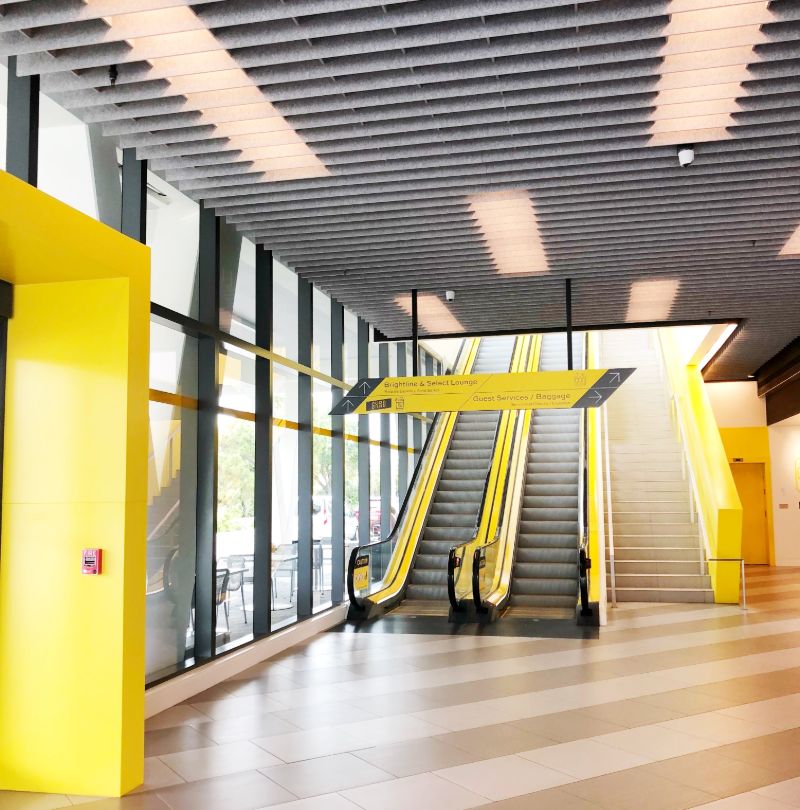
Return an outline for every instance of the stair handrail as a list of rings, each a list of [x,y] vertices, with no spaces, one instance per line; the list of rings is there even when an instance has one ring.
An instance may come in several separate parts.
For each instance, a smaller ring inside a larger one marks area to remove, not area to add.
[[[692,523],[697,521],[700,532],[701,541],[700,556],[700,575],[704,575],[706,563],[711,556],[709,537],[702,512],[698,507],[700,501],[700,493],[694,468],[689,451],[689,445],[687,429],[680,404],[680,396],[671,390],[669,372],[659,330],[654,330],[658,356],[665,376],[665,384],[667,388],[668,400],[676,424],[681,452],[683,475],[689,479],[690,513]]]
[[[588,426],[585,409],[581,409],[579,417],[579,440],[578,511],[578,570],[579,592],[582,616],[592,616],[592,611],[589,603],[588,584],[588,572],[591,567],[591,560],[588,553],[588,470],[587,455],[588,443],[586,434]],[[583,332],[581,337],[582,345],[581,365],[583,369],[587,369],[587,332]]]
[[[609,557],[609,564],[610,584],[612,607],[617,607],[616,591],[615,552],[611,478],[608,420],[608,402],[602,406],[603,425],[602,430],[602,437],[606,485],[605,489],[606,501],[606,534]]]
[[[500,410],[498,417],[492,442],[492,449],[486,474],[483,484],[483,492],[480,505],[469,540],[450,548],[448,553],[447,582],[448,597],[451,607],[455,611],[461,611],[461,605],[456,592],[457,583],[463,570],[463,561],[466,556],[467,548],[472,545],[478,540],[489,493],[489,483],[492,472],[492,461],[496,453],[500,429],[503,422],[503,411]],[[518,338],[516,338],[509,364],[510,372],[517,356]],[[507,478],[504,487],[507,486]]]

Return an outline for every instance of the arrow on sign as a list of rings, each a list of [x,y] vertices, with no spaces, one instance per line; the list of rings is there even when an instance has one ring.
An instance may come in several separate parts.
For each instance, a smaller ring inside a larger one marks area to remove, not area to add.
[[[592,390],[587,393],[586,397],[591,400],[592,400],[596,403],[603,399],[602,395],[598,391]]]
[[[368,382],[364,381],[358,387],[361,394],[365,395],[369,394],[372,389]]]
[[[618,372],[613,372],[610,376],[609,381],[610,383],[614,383],[619,384],[620,382],[620,373]]]

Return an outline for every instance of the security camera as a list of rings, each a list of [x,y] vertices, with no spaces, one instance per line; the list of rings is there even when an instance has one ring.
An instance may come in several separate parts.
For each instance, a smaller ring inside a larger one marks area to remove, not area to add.
[[[694,160],[695,154],[693,145],[683,145],[678,147],[677,154],[679,164],[681,167],[685,167],[691,164]]]
[[[446,292],[445,290],[445,299],[447,302],[451,302],[455,301],[455,291],[451,290],[447,290]]]

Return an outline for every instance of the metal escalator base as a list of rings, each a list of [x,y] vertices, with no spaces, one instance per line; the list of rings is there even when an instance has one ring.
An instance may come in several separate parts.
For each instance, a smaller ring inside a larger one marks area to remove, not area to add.
[[[511,606],[502,613],[502,618],[510,618],[529,619],[536,618],[557,620],[562,619],[574,622],[576,613],[574,609],[559,607],[555,607],[539,606],[535,607],[517,606],[518,607]]]
[[[450,606],[449,601],[435,600],[425,600],[416,599],[412,600],[405,600],[391,610],[391,615],[414,616],[448,616]]]

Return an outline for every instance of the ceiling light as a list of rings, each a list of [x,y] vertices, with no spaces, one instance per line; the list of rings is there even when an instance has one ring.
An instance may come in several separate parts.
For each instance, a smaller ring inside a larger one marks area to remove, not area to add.
[[[782,248],[779,254],[779,257],[786,258],[800,258],[800,224],[798,226]]]
[[[748,65],[756,60],[755,46],[767,40],[761,26],[774,20],[768,1],[716,0],[711,7],[696,8],[698,0],[671,0],[666,10],[671,18],[664,31],[666,41],[660,53],[663,57],[652,118],[650,145],[677,145],[691,141],[698,142],[731,138],[729,127],[735,124],[734,114],[742,109],[737,100],[748,94],[742,83],[749,78]]]
[[[685,167],[693,163],[695,157],[694,146],[689,145],[678,146],[677,152],[678,162],[681,167]]]
[[[495,266],[500,274],[531,274],[549,271],[547,257],[540,236],[536,213],[528,191],[519,189],[510,191],[478,193],[468,198],[471,211],[484,237]]]
[[[659,322],[668,320],[680,286],[680,279],[649,279],[633,282],[631,286],[626,317],[626,322]]]
[[[459,333],[464,331],[462,324],[453,314],[450,308],[434,293],[418,294],[417,301],[417,312],[419,325],[429,334]],[[410,318],[412,313],[411,295],[403,295],[395,298],[395,303],[402,308]]]
[[[247,148],[257,149],[260,163],[252,168],[260,173],[258,181],[269,181],[328,176],[330,171],[270,102],[265,99],[258,86],[238,65],[230,53],[222,47],[214,34],[189,6],[180,6],[167,10],[153,10],[142,14],[164,15],[174,33],[165,36],[131,37],[126,40],[132,59],[148,62],[151,69],[163,75],[186,100],[185,110],[201,112],[199,124],[213,125],[212,137],[227,137],[234,149],[245,148],[237,144],[237,138],[247,137]],[[208,91],[197,90],[196,73],[219,76]],[[129,15],[103,18],[111,28],[130,26]],[[159,56],[158,49],[175,48],[178,43],[183,53]],[[296,147],[290,156],[285,153],[285,145]],[[250,156],[243,153],[238,160],[252,160]]]
[[[699,366],[701,373],[722,348],[737,328],[737,323],[729,323],[731,324],[719,325],[718,330],[719,333],[700,362]]]

